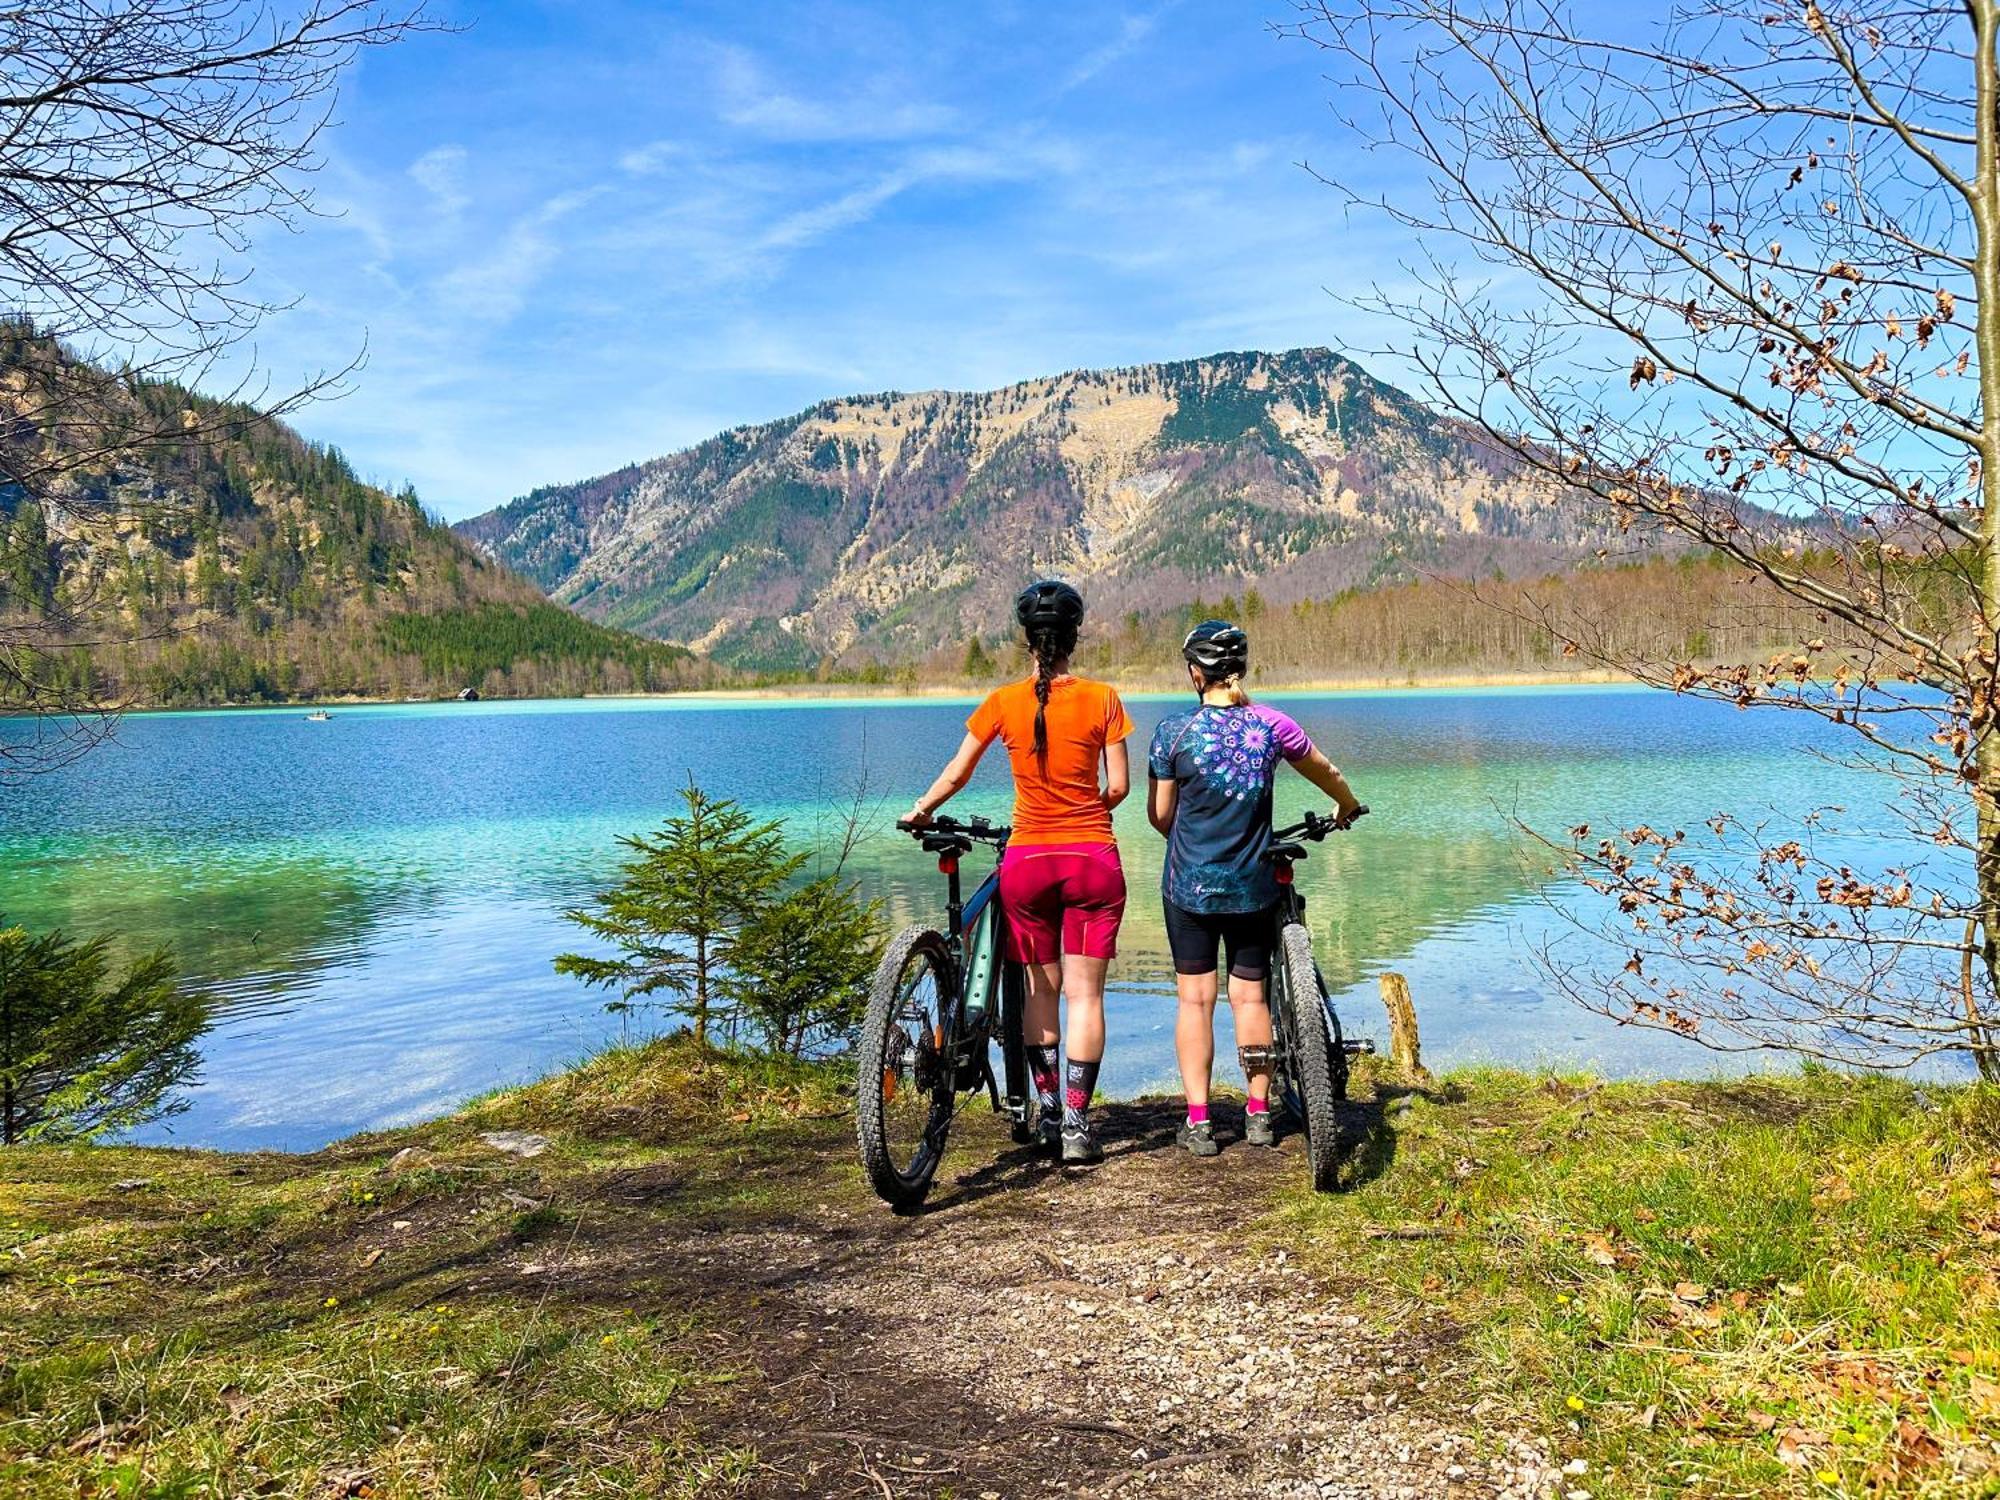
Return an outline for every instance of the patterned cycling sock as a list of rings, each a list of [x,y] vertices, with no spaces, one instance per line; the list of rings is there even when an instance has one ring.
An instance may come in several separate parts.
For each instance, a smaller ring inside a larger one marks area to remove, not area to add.
[[[1033,1086],[1036,1093],[1039,1107],[1044,1117],[1052,1117],[1061,1107],[1058,1092],[1059,1063],[1057,1045],[1052,1044],[1044,1046],[1027,1045],[1024,1049]]]
[[[1269,1105],[1268,1100],[1254,1097],[1250,1097],[1247,1101],[1246,1109],[1248,1114],[1259,1114],[1268,1112]]]
[[[1066,1063],[1064,1112],[1063,1121],[1065,1130],[1081,1130],[1087,1128],[1087,1115],[1101,1064],[1101,1058],[1085,1061],[1072,1058]]]
[[[1209,1107],[1206,1103],[1197,1105],[1191,1103],[1187,1106],[1186,1119],[1191,1126],[1206,1123],[1209,1118]]]

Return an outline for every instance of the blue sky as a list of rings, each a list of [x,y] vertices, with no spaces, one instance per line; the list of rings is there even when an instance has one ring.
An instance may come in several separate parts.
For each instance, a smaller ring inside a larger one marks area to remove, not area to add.
[[[302,412],[300,427],[343,448],[364,475],[391,485],[411,480],[432,507],[458,519],[548,482],[581,478],[830,396],[887,388],[983,388],[1062,369],[1191,356],[1224,349],[1355,342],[1354,317],[1330,293],[1393,274],[1399,247],[1380,225],[1349,217],[1298,163],[1353,169],[1312,49],[1268,31],[1289,13],[1283,0],[1141,4],[510,3],[440,0],[438,14],[463,32],[420,37],[365,59],[346,90],[317,193],[328,218],[258,242],[255,259],[266,295],[299,301],[260,330],[256,356],[278,384],[369,350],[351,395]]]

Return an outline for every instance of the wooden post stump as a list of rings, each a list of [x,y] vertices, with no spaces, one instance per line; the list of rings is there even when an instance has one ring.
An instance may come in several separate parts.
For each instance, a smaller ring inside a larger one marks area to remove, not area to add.
[[[1422,1063],[1417,1017],[1406,979],[1398,973],[1384,972],[1379,978],[1380,993],[1390,1022],[1390,1047],[1392,1063],[1412,1084],[1429,1083],[1431,1075]]]

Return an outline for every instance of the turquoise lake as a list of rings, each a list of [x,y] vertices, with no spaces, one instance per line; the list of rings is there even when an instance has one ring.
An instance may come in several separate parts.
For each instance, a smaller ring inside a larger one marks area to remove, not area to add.
[[[618,861],[617,835],[655,825],[687,778],[784,820],[802,846],[828,834],[862,782],[873,829],[853,867],[898,924],[936,912],[940,883],[929,861],[889,826],[959,740],[967,701],[597,700],[342,708],[318,725],[297,709],[132,715],[110,743],[70,768],[0,790],[0,911],[9,921],[177,945],[188,973],[218,998],[190,1108],[143,1137],[211,1147],[308,1149],[355,1130],[406,1123],[583,1056],[621,1031],[599,994],[552,973],[550,958],[578,941],[559,913],[602,883]],[[1578,823],[1692,825],[1724,806],[1787,818],[1832,801],[1864,806],[1881,791],[1811,752],[1826,733],[1802,716],[1738,711],[1635,689],[1578,688],[1275,696],[1339,762],[1375,815],[1302,868],[1316,943],[1350,1032],[1385,1035],[1373,976],[1394,968],[1410,978],[1434,1065],[1489,1061],[1586,1067],[1608,1074],[1701,1074],[1745,1066],[1678,1039],[1613,1025],[1553,993],[1534,960],[1542,943],[1615,964],[1553,908],[1588,901],[1522,844],[1510,819],[1556,832]],[[1171,980],[1156,901],[1160,846],[1135,795],[1118,815],[1132,897],[1109,1009],[1106,1091],[1123,1095],[1173,1084]],[[1010,799],[1004,757],[994,753],[956,809],[1005,816]],[[1154,722],[1181,700],[1137,698],[1136,766]],[[1279,814],[1322,803],[1298,777],[1281,774]]]

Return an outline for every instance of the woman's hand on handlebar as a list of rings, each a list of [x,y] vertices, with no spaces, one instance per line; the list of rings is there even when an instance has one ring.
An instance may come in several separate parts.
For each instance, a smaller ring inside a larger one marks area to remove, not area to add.
[[[914,828],[926,827],[931,823],[933,814],[919,802],[914,804],[899,823]]]
[[[1335,825],[1338,829],[1345,830],[1352,828],[1358,819],[1367,814],[1368,808],[1350,795],[1339,803],[1336,810]]]

